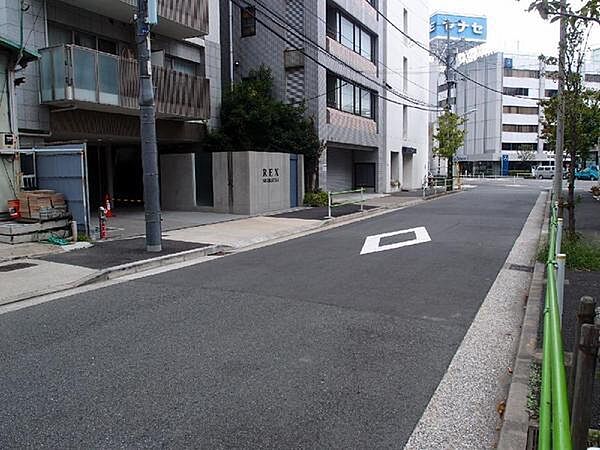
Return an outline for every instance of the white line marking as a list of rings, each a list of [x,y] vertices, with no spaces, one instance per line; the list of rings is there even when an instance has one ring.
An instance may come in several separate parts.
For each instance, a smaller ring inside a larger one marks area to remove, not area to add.
[[[360,254],[362,255],[377,252],[385,251],[432,241],[425,227],[418,227],[409,229],[386,233],[377,235],[369,236],[366,238]],[[413,233],[415,234],[415,239],[410,240],[397,243],[380,246],[380,239],[399,235]]]

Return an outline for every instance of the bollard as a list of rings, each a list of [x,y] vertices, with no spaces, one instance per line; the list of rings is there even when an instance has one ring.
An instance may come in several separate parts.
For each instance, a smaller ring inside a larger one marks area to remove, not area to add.
[[[106,239],[107,237],[107,220],[105,210],[105,208],[100,206],[98,215],[99,221],[99,227],[100,239]]]
[[[326,218],[331,219],[332,217],[332,210],[331,212],[332,207],[331,192],[328,192],[328,214]]]
[[[559,310],[559,315],[561,326],[563,321],[564,299],[564,288],[565,278],[566,254],[560,254],[560,253],[556,255],[557,271],[557,287],[556,285],[557,293],[557,298]]]
[[[568,393],[569,403],[572,408],[573,402],[573,392],[575,381],[579,344],[581,333],[581,329],[584,324],[593,324],[594,320],[596,304],[595,300],[589,296],[584,296],[580,299],[576,315],[575,337],[572,355],[572,363],[569,375]]]
[[[563,219],[558,217],[557,221],[557,225],[556,244],[556,252],[557,254],[561,253],[562,238],[563,230]]]
[[[579,342],[575,381],[573,395],[573,402],[571,417],[571,432],[573,444],[573,448],[577,450],[587,448],[588,431],[590,426],[593,396],[593,389],[595,374],[596,363],[598,352],[600,328],[591,324],[584,324],[581,328],[581,334]]]
[[[362,186],[360,190],[361,196],[361,202],[360,211],[363,212],[364,193],[364,189]]]
[[[71,220],[71,228],[72,242],[76,243],[78,239],[78,232],[77,223],[74,219],[72,222]]]

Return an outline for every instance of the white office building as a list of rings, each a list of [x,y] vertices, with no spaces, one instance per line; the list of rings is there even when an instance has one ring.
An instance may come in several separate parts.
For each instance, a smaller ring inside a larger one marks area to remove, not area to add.
[[[477,174],[505,174],[509,171],[528,171],[532,166],[552,163],[555,154],[542,137],[543,108],[539,107],[539,99],[550,98],[557,93],[556,66],[548,66],[538,56],[500,53],[487,55],[458,66],[451,84],[451,94],[450,103],[456,113],[465,116],[467,133],[464,147],[458,150],[456,158],[462,173]],[[589,63],[584,74],[585,86],[594,89],[600,89],[600,73]],[[444,106],[447,101],[447,86],[442,76],[443,84],[438,84],[438,104]]]

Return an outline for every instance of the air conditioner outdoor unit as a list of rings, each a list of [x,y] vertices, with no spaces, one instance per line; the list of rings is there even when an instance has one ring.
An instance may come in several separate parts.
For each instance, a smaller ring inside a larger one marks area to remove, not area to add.
[[[16,135],[12,133],[0,133],[0,149],[13,149],[13,150],[18,148],[18,144],[17,143],[18,139]]]

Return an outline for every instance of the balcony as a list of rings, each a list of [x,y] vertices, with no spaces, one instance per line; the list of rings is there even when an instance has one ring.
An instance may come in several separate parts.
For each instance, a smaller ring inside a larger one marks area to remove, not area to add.
[[[182,39],[207,35],[209,28],[208,4],[209,0],[158,0],[158,8],[159,22],[153,29],[158,33],[176,39]],[[127,23],[131,22],[137,6],[137,0],[61,0],[66,3],[81,8]]]
[[[41,100],[43,104],[62,107],[73,106],[83,109],[137,115],[139,86],[137,61],[123,58],[74,45],[61,45],[40,50]],[[210,103],[209,80],[204,78],[156,66],[152,66],[157,118],[183,120],[200,120],[209,118]]]

